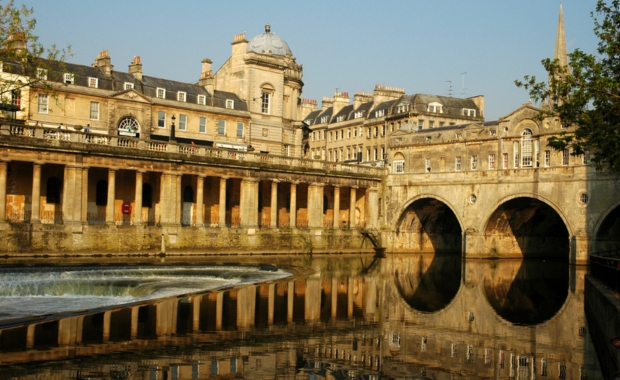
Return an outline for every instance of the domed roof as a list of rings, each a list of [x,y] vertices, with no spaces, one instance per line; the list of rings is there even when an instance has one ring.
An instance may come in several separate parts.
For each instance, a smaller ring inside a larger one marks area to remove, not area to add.
[[[253,38],[247,45],[247,52],[254,52],[264,54],[270,54],[284,56],[293,55],[287,43],[279,37],[270,32],[270,26],[268,23],[265,27],[265,33],[259,35]]]

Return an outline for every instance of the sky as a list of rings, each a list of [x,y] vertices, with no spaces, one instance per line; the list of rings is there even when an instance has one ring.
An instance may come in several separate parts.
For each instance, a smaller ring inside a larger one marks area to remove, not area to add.
[[[231,43],[235,35],[245,32],[248,40],[264,32],[265,24],[271,24],[271,31],[287,42],[298,63],[303,65],[303,98],[320,100],[336,91],[349,92],[351,99],[356,91],[372,92],[376,84],[404,88],[406,94],[419,93],[458,97],[485,96],[485,120],[490,121],[502,117],[529,101],[528,92],[514,85],[514,81],[533,74],[541,80],[547,79],[540,60],[553,57],[560,5],[558,0],[392,0],[356,1],[342,0],[288,1],[127,0],[16,0],[15,4],[34,8],[35,32],[45,46],[71,47],[74,55],[67,60],[72,63],[91,65],[101,50],[108,50],[116,71],[127,71],[133,56],[140,55],[144,74],[193,84],[199,79],[202,58],[212,59],[214,72],[231,56]],[[590,13],[595,10],[596,0],[566,0],[562,3],[568,52],[578,48],[587,53],[594,53],[598,42],[593,32],[594,23]]]

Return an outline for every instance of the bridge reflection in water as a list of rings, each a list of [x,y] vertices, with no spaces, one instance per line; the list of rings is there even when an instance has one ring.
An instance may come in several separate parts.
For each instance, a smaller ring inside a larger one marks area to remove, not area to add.
[[[178,296],[86,313],[49,317],[22,325],[0,326],[0,378],[29,379],[103,379],[310,378],[438,378],[590,379],[601,378],[583,310],[583,286],[586,269],[544,261],[464,261],[457,255],[410,255],[390,255],[374,263],[371,256],[336,256],[243,258],[244,265],[253,260],[312,269],[294,277],[198,294]],[[236,259],[219,257],[203,263],[230,262]]]

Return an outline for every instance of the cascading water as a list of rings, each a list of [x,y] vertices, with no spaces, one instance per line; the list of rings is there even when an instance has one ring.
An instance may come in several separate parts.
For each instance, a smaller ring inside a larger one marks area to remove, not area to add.
[[[6,268],[0,269],[0,323],[4,320],[78,311],[124,304],[215,289],[282,278],[292,275],[284,270],[264,270],[260,267],[208,266],[188,266],[160,267],[70,267]]]

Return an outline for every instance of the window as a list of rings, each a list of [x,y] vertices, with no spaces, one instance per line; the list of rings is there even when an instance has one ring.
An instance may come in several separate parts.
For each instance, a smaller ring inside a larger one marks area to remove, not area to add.
[[[471,170],[477,170],[478,159],[477,155],[472,155],[470,158]]]
[[[269,114],[270,112],[270,96],[271,94],[267,92],[263,92],[261,95],[261,112],[264,114]]]
[[[591,160],[590,152],[589,150],[585,150],[582,157],[583,161],[583,164],[586,165],[590,164]]]
[[[425,161],[425,171],[427,172],[431,172],[431,162],[430,158],[426,158]]]
[[[100,103],[98,102],[92,102],[91,100],[90,105],[90,119],[93,120],[99,120],[100,107]]]
[[[327,123],[328,119],[328,117],[326,116],[322,116],[320,120],[320,123],[325,124],[323,123]]]
[[[378,149],[376,148],[374,148],[373,156],[373,160],[376,161],[378,160]]]
[[[439,127],[444,127],[445,126],[445,122],[441,121],[440,123],[439,121]]]
[[[360,118],[362,117],[363,113],[362,111],[358,111],[354,113],[354,117],[355,119]]]
[[[11,104],[17,107],[21,107],[21,90],[17,89],[11,91]]]
[[[339,115],[341,116],[337,116],[336,120],[337,122],[341,122],[345,120],[345,116],[343,115]]]
[[[244,137],[244,123],[240,122],[238,122],[237,125],[237,137],[241,138]]]
[[[427,112],[438,113],[443,113],[442,105],[439,103],[433,102],[435,103],[430,103],[427,108]]]
[[[163,88],[157,88],[156,91],[156,97],[164,99],[165,98],[166,90]]]
[[[47,114],[48,112],[48,95],[46,94],[39,94],[38,97],[38,113]]]
[[[187,116],[184,114],[179,114],[179,130],[184,131],[186,130],[187,124]]]
[[[403,160],[394,160],[393,163],[393,173],[397,174],[401,174],[404,173],[405,161]]]
[[[340,139],[343,140],[344,138],[344,130],[340,130]]]
[[[515,141],[514,143],[513,141],[513,162],[514,168],[518,168],[519,166],[519,142]]]
[[[64,73],[63,78],[63,82],[66,84],[74,84],[75,77],[74,74],[70,73]]]
[[[93,88],[98,88],[98,78],[90,77],[88,77],[88,87]]]
[[[47,80],[47,69],[37,68],[36,74],[37,78],[43,80]]]
[[[550,167],[551,153],[551,151],[549,150],[545,150],[545,159],[544,163],[545,167]]]
[[[290,156],[291,153],[290,146],[289,144],[284,144],[283,151],[284,149],[284,154],[286,157]]]
[[[177,100],[181,102],[186,102],[186,92],[178,92],[177,95]]]
[[[124,85],[124,90],[129,90],[134,88],[134,84],[129,82],[125,82]]]
[[[228,99],[226,99],[226,101],[225,108],[228,109],[234,109],[234,100]],[[263,113],[265,113],[264,111]]]
[[[332,141],[332,132],[329,132],[328,137],[328,141]]]
[[[568,166],[569,164],[569,151],[568,149],[564,149],[563,151],[562,149],[562,165],[564,166]]]
[[[353,131],[353,136],[356,137],[357,137],[358,133],[358,129],[356,128],[354,128]]]
[[[488,169],[493,170],[496,168],[495,165],[495,154],[489,154],[488,159]]]
[[[199,120],[199,132],[202,133],[206,133],[206,126],[207,122],[205,117],[200,117]]]
[[[386,126],[384,126],[386,125],[382,126],[382,129],[381,136],[385,136],[386,134]]]
[[[226,121],[224,120],[219,120],[218,123],[218,134],[221,135],[225,135],[226,123]]]
[[[166,126],[166,113],[163,111],[158,111],[158,119],[157,126],[160,128],[165,128]]]
[[[206,103],[206,96],[204,95],[198,95],[197,98],[197,104],[201,105],[205,105]]]
[[[420,129],[420,130],[424,128],[424,121],[425,120],[422,119],[418,120],[418,129]]]
[[[429,121],[429,128],[434,128],[434,121],[430,120],[432,121]]]
[[[373,137],[376,137],[374,138],[378,137],[378,127],[374,127],[373,133]]]
[[[347,131],[347,138],[350,139],[351,137],[351,131],[350,127]]]
[[[533,147],[532,136],[532,132],[529,128],[522,131],[521,144],[522,167],[532,167]]]
[[[504,169],[508,169],[508,153],[503,153],[502,156],[502,168]]]
[[[474,109],[468,109],[464,108],[463,110],[462,108],[462,114],[465,116],[475,117],[476,115],[476,110]]]
[[[455,171],[460,171],[461,169],[462,160],[461,156],[456,156],[455,159]]]
[[[376,118],[381,117],[383,117],[385,112],[385,110],[379,110],[375,111],[375,116]]]

